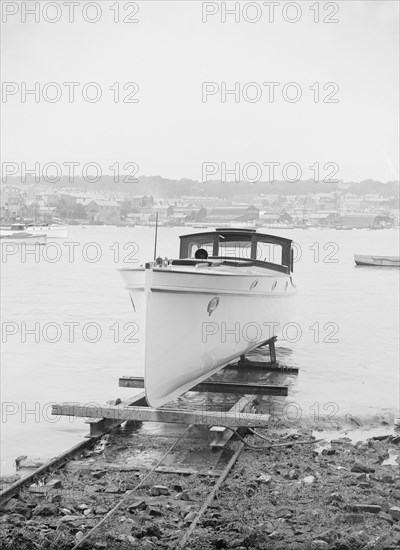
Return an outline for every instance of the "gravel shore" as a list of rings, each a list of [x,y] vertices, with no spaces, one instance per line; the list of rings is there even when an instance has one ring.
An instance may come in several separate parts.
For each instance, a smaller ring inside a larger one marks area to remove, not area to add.
[[[310,433],[305,430],[260,431],[271,443],[254,436],[246,436],[247,444],[215,498],[199,520],[195,530],[184,548],[196,550],[227,549],[248,550],[309,549],[313,550],[400,549],[400,475],[399,471],[400,437],[392,432],[354,443],[347,437],[310,443]],[[144,467],[153,465],[174,441],[173,437],[136,435],[130,438],[117,432],[62,468],[53,471],[44,479],[22,490],[0,510],[0,549],[47,549],[69,550],[87,534],[141,479]],[[234,439],[218,463],[204,449],[204,439],[195,438],[180,445],[187,458],[186,465],[171,463],[160,473],[154,472],[139,489],[128,495],[120,509],[79,548],[86,549],[175,549],[212,489],[213,485],[240,442]],[[203,456],[201,475],[193,474],[188,466],[199,453]]]

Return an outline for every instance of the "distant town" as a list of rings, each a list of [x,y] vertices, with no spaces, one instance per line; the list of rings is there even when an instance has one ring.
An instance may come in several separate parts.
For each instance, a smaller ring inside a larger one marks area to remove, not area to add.
[[[383,183],[371,180],[361,182],[328,184],[310,181],[299,182],[291,185],[285,182],[261,183],[253,184],[237,182],[222,183],[218,181],[203,183],[190,180],[170,180],[158,177],[141,177],[135,184],[115,184],[110,177],[95,185],[76,181],[73,188],[66,179],[54,185],[41,181],[21,181],[16,178],[11,178],[1,186],[1,225],[10,224],[22,221],[41,223],[63,222],[68,224],[133,226],[140,225],[154,225],[157,219],[161,226],[192,226],[196,227],[242,225],[260,227],[290,228],[297,227],[325,227],[345,229],[358,228],[376,229],[399,226],[399,181]]]

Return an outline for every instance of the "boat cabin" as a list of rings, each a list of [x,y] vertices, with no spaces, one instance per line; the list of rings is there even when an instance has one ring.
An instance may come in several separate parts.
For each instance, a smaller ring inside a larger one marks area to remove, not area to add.
[[[23,223],[15,223],[10,226],[10,228],[11,230],[16,231],[22,231],[26,229],[26,225]]]
[[[292,240],[268,234],[257,233],[255,229],[217,229],[213,231],[180,236],[180,260],[176,260],[172,263],[180,264],[185,261],[189,262],[198,261],[223,260],[227,265],[244,266],[254,265],[288,273],[293,272],[293,261]]]

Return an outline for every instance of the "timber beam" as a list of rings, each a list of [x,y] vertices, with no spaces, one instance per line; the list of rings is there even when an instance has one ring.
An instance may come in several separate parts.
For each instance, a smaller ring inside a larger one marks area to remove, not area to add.
[[[121,422],[130,421],[172,423],[201,425],[212,426],[247,427],[266,427],[270,417],[270,414],[255,414],[237,411],[211,411],[203,410],[197,411],[169,409],[155,409],[150,407],[128,406],[123,404],[117,405],[110,405],[96,406],[72,403],[64,403],[62,404],[53,404],[52,409],[52,415],[100,418],[106,418]]]
[[[287,386],[281,385],[273,385],[250,383],[224,382],[223,381],[205,381],[193,387],[189,391],[207,392],[226,393],[248,394],[255,395],[263,395],[288,396],[288,390]],[[119,380],[119,387],[140,388],[144,388],[144,379],[141,377],[121,377]]]
[[[299,370],[297,367],[293,367],[282,365],[278,363],[274,363],[261,361],[253,361],[249,359],[245,358],[241,358],[238,362],[227,365],[224,369],[243,371],[243,369],[247,369],[252,371],[261,373],[270,372],[274,372],[284,374],[298,374]]]

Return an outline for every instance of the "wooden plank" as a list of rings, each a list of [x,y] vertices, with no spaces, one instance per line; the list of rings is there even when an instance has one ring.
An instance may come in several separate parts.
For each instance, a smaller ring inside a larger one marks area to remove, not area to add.
[[[152,466],[137,465],[122,463],[110,463],[93,465],[89,465],[82,461],[73,461],[67,465],[69,471],[80,471],[78,472],[86,471],[90,472],[103,471],[134,472],[141,472],[151,470]],[[155,470],[155,472],[168,474],[187,475],[203,475],[216,476],[220,475],[220,471],[211,469],[202,471],[194,468],[175,466],[170,466],[158,466]]]
[[[260,384],[254,383],[242,383],[218,381],[205,381],[193,387],[190,391],[224,393],[230,393],[258,395],[263,395],[288,396],[288,390],[287,386],[281,385]],[[123,377],[119,379],[119,387],[144,388],[144,381],[143,377]]]
[[[203,425],[219,425],[223,424],[232,427],[265,427],[269,420],[270,415],[266,414],[260,414],[242,413],[238,410],[232,411],[213,411],[201,410],[197,411],[168,409],[156,409],[148,407],[143,407],[120,405],[109,406],[105,405],[101,406],[94,406],[71,403],[64,403],[52,405],[52,414],[66,416],[105,418],[123,421],[158,422]]]
[[[245,360],[240,360],[236,363],[230,364],[225,367],[225,369],[232,370],[239,370],[248,369],[254,372],[259,372],[263,373],[268,372],[275,372],[283,374],[298,374],[299,370],[297,367],[293,367],[282,365],[278,363],[274,363],[261,361],[254,361],[247,359],[243,359]]]

